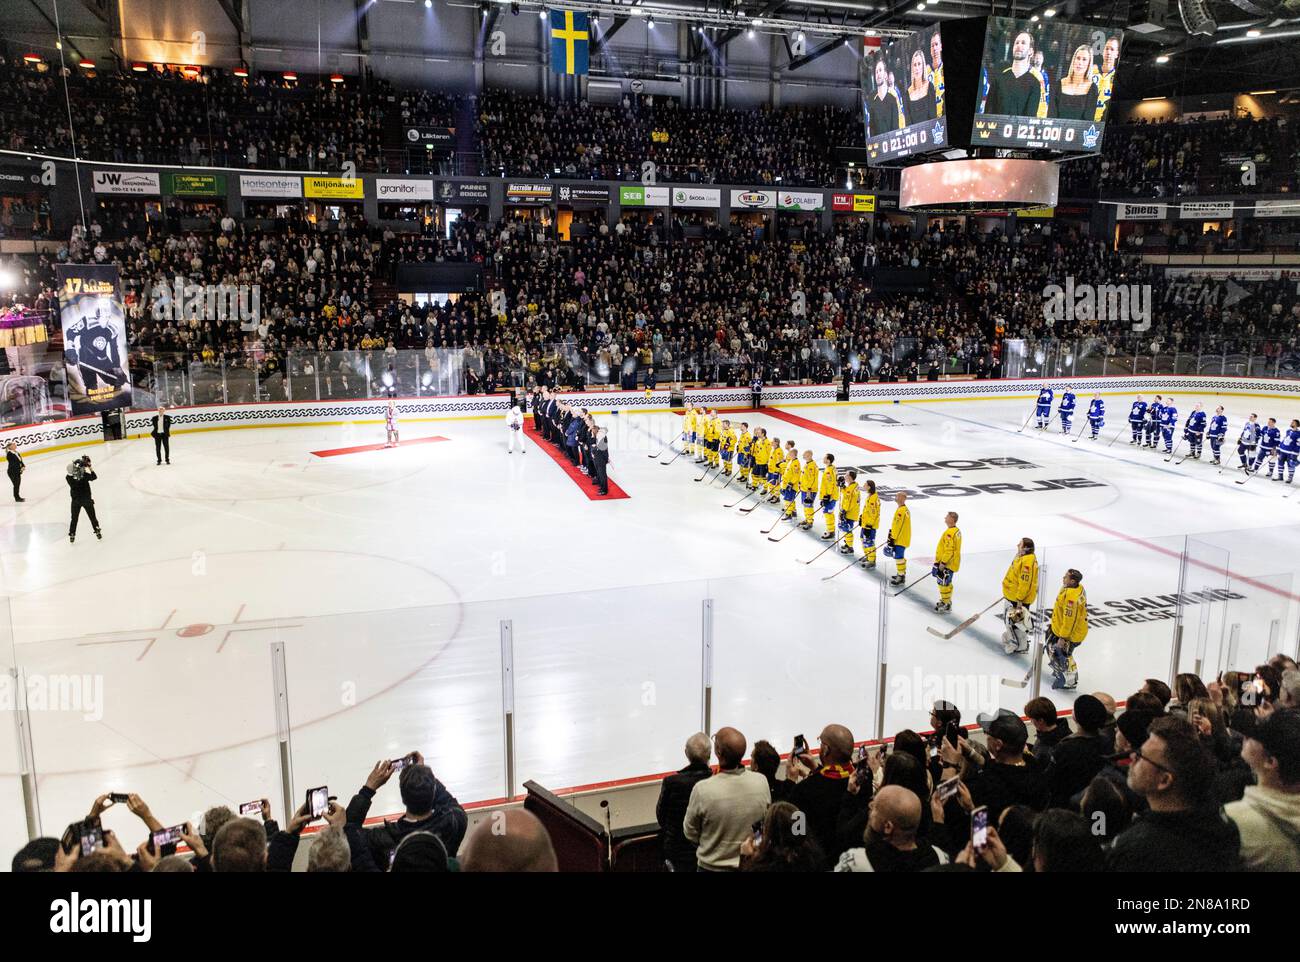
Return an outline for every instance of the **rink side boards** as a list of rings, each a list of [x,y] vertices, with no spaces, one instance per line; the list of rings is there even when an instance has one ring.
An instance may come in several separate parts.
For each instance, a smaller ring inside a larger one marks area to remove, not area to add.
[[[174,434],[275,427],[311,427],[383,424],[386,407],[385,399],[268,402],[170,407]],[[838,384],[772,386],[763,388],[762,403],[767,406],[800,407],[993,399],[1034,399],[1044,379],[998,380],[953,379],[938,381],[852,384],[849,402],[837,401]],[[1097,378],[1048,379],[1046,383],[1058,388],[1068,384],[1079,394],[1129,395],[1156,391],[1300,400],[1300,380],[1211,377],[1192,375],[1145,375]],[[0,444],[15,439],[26,457],[104,443],[100,419],[93,415],[0,430]],[[504,419],[512,400],[508,394],[470,396],[399,398],[395,404],[402,424],[474,419]],[[672,412],[669,390],[561,392],[565,402],[587,408],[595,415]],[[721,410],[750,408],[751,396],[748,388],[700,388],[685,391],[687,403]],[[153,411],[138,411],[127,414],[126,437],[147,438]]]

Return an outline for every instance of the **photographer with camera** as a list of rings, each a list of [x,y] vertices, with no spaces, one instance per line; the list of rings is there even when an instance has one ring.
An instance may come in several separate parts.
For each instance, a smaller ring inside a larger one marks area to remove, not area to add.
[[[96,537],[102,540],[102,532],[95,511],[90,482],[98,479],[92,468],[91,458],[87,455],[73,461],[68,468],[66,480],[70,490],[71,504],[71,518],[69,532],[69,542],[74,544],[80,512],[84,509],[93,527]]]

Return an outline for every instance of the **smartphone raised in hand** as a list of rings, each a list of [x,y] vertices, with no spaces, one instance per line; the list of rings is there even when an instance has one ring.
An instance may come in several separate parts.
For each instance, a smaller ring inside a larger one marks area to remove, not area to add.
[[[974,849],[977,853],[983,851],[987,844],[988,839],[989,815],[987,806],[980,806],[971,811],[971,841]]]
[[[239,815],[242,817],[252,815],[256,815],[260,816],[262,812],[262,804],[261,800],[255,800],[246,803],[242,803],[239,808]]]
[[[306,798],[306,809],[311,818],[316,819],[321,817],[328,811],[329,803],[329,797],[327,785],[307,790]]]
[[[82,856],[89,856],[105,842],[101,823],[96,819],[88,819],[81,823],[79,834],[79,839]]]
[[[942,782],[941,781],[937,787],[938,798],[941,803],[945,803],[956,795],[961,781],[960,776],[955,776]]]
[[[124,803],[129,803],[130,793],[110,792],[108,796],[111,803],[115,804]]]
[[[792,750],[792,756],[797,756],[807,754],[808,750],[808,744],[803,734],[795,735],[794,746]]]
[[[152,833],[151,840],[153,851],[160,851],[164,846],[177,844],[181,840],[186,827],[182,824],[163,829]]]

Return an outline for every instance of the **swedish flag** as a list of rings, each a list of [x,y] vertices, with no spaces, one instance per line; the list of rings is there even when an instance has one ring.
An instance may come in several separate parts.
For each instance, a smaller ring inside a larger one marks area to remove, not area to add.
[[[586,12],[562,11],[552,10],[550,14],[551,38],[551,63],[553,72],[564,74],[583,75],[588,74],[589,60],[589,18]]]

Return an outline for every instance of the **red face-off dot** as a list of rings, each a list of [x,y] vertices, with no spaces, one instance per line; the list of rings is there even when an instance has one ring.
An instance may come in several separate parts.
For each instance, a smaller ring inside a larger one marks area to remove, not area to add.
[[[198,623],[184,626],[176,631],[177,636],[185,638],[201,636],[211,632],[214,626],[210,624],[196,624]]]

